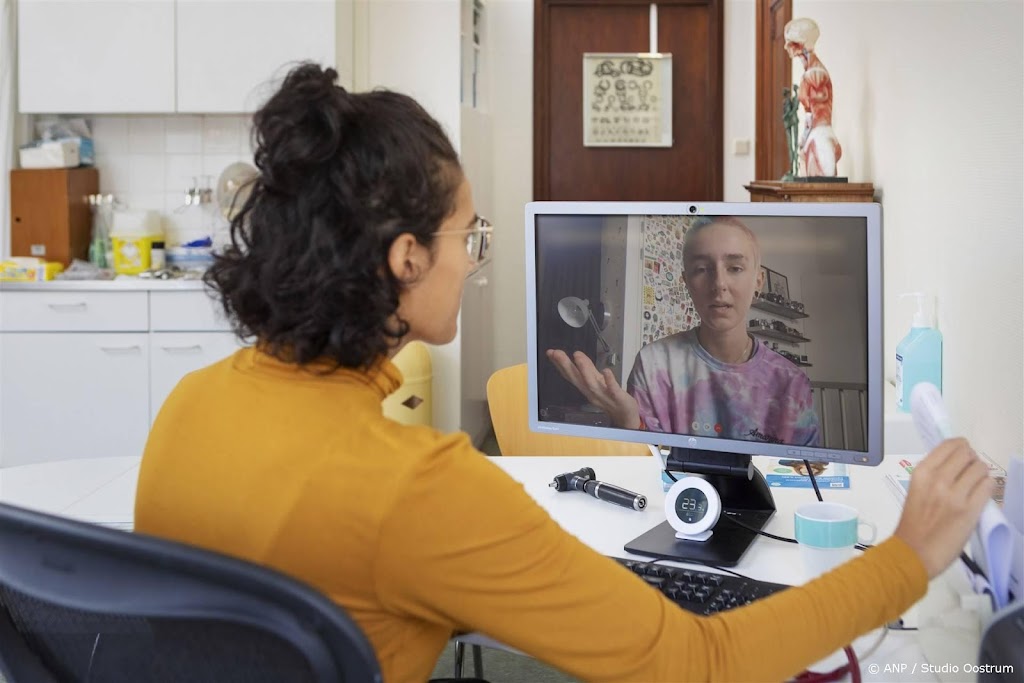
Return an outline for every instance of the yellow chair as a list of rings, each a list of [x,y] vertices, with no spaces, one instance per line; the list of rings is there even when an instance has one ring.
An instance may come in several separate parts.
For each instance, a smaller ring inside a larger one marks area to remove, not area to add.
[[[504,456],[540,456],[544,455],[567,456],[607,456],[650,455],[650,448],[644,444],[532,432],[529,428],[527,396],[527,366],[525,363],[504,368],[493,373],[489,379],[486,388],[490,415],[500,451]]]

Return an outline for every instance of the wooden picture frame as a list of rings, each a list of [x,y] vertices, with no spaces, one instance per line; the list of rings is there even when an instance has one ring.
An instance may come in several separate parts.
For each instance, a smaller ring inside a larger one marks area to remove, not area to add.
[[[781,296],[786,300],[790,299],[788,283],[788,278],[780,273],[767,268],[769,277],[768,282],[768,291]]]
[[[583,91],[582,95],[583,143],[584,147],[669,147],[673,146],[672,125],[672,55],[668,53],[592,53],[583,53]]]

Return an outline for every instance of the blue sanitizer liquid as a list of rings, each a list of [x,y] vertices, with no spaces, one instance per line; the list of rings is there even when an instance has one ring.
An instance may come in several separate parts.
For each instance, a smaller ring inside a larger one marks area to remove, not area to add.
[[[896,387],[898,407],[903,412],[911,412],[910,396],[915,385],[920,382],[929,382],[942,390],[942,335],[937,329],[929,327],[913,327],[907,335],[898,345],[896,351]]]

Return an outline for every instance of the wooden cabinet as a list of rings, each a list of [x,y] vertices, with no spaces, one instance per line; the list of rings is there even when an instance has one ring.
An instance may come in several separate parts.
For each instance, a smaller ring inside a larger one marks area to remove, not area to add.
[[[805,182],[753,181],[744,187],[750,192],[750,202],[874,202],[874,187],[872,183],[855,183],[829,182],[821,183]]]
[[[84,2],[80,0],[20,0],[18,7],[18,103],[20,112],[135,113],[174,112],[175,6],[174,0],[103,0]]]
[[[137,113],[206,112],[252,112],[260,105],[274,79],[295,62],[308,59],[327,65],[335,64],[335,0],[265,0],[242,3],[230,0],[21,0],[18,13],[19,105],[20,112]]]
[[[11,255],[16,256],[34,256],[68,265],[74,258],[87,259],[91,233],[91,213],[86,197],[99,191],[98,169],[93,168],[75,168],[71,169],[15,169],[10,172],[11,206]]]
[[[141,455],[153,419],[171,390],[183,375],[232,354],[240,345],[204,291],[165,291],[61,289],[59,284],[44,287],[0,290],[0,467],[83,457]]]

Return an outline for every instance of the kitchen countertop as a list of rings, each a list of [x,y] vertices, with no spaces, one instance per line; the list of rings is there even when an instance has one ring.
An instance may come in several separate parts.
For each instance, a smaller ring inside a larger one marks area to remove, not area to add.
[[[0,282],[0,292],[9,291],[192,291],[200,291],[205,289],[204,283],[197,279],[176,279],[164,280],[128,278],[111,280],[55,280],[39,282]]]

